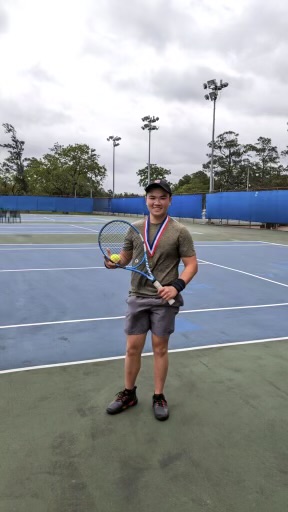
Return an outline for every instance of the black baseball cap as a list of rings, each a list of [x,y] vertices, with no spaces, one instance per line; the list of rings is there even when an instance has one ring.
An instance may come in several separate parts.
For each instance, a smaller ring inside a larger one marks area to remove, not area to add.
[[[159,187],[168,192],[171,197],[172,193],[170,186],[165,180],[159,179],[158,180],[154,180],[154,181],[149,183],[145,190],[147,194],[152,188]]]

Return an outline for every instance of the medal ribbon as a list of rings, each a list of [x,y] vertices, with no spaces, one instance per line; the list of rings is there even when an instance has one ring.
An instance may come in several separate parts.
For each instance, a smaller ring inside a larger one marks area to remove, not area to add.
[[[145,221],[144,234],[144,238],[146,247],[149,254],[152,257],[154,254],[161,238],[164,232],[167,227],[169,220],[170,217],[167,214],[167,216],[161,224],[158,229],[154,238],[152,242],[152,245],[149,244],[149,235],[150,221],[150,217],[148,216]]]

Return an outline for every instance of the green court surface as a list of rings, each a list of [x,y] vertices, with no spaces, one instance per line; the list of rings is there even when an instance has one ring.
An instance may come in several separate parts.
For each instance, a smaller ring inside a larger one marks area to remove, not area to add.
[[[288,341],[200,350],[171,354],[167,393],[171,410],[171,418],[165,423],[155,421],[151,409],[152,359],[144,356],[141,375],[138,384],[139,403],[136,407],[116,416],[109,416],[104,412],[108,397],[112,399],[115,392],[115,383],[122,378],[123,360],[28,371],[1,375],[1,413],[0,435],[1,439],[0,500],[0,512],[117,512],[148,511],[183,512],[247,512],[285,512],[288,503],[287,470],[288,451],[287,436],[288,410],[287,406],[288,392],[287,382]]]

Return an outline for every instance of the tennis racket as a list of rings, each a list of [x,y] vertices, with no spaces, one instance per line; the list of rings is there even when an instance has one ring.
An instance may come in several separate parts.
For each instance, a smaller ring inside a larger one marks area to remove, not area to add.
[[[128,222],[120,220],[107,222],[101,229],[98,236],[98,244],[105,258],[113,262],[116,266],[117,267],[137,273],[143,276],[150,281],[157,289],[161,289],[162,286],[153,275],[149,266],[145,243],[143,237],[137,228]],[[111,253],[114,254],[119,254],[122,252],[130,252],[133,245],[133,258],[131,264],[124,266],[114,263],[110,258]],[[171,299],[167,302],[171,305],[174,304],[175,300]]]

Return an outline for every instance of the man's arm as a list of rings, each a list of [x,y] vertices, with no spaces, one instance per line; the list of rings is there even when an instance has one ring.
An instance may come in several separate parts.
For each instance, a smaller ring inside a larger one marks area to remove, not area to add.
[[[180,275],[179,278],[184,280],[186,286],[198,272],[198,263],[196,255],[189,257],[184,257],[183,256],[182,261],[184,265],[184,269]]]
[[[162,289],[158,290],[158,294],[167,301],[176,297],[180,290],[184,288],[192,279],[196,274],[198,270],[198,264],[196,255],[189,257],[182,257],[181,259],[184,265],[184,269],[180,275],[178,280],[183,280],[185,284],[183,287],[181,285],[176,288],[172,285],[168,286],[164,286]],[[176,279],[175,284],[176,285]]]

